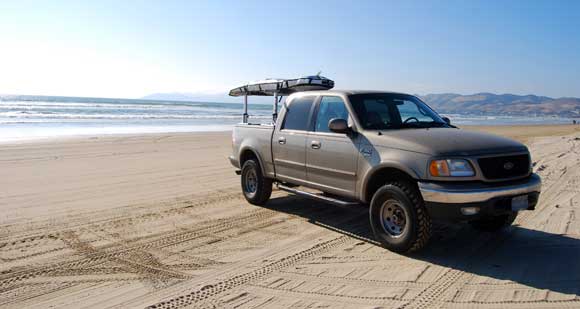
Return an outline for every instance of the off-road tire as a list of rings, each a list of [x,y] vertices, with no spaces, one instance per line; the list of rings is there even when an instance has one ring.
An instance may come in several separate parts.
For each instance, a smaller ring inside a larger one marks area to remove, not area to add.
[[[510,226],[515,220],[517,216],[518,212],[512,212],[509,214],[498,216],[489,216],[481,218],[477,220],[471,221],[469,222],[472,227],[476,229],[481,231],[492,232],[496,232]]]
[[[248,159],[250,160],[245,161],[242,167],[241,172],[241,183],[242,191],[246,200],[250,203],[254,205],[263,206],[269,199],[271,195],[272,191],[272,180],[263,176],[262,171],[258,162],[253,159]],[[255,190],[248,190],[248,178],[249,174],[255,175]]]
[[[376,191],[372,198],[369,211],[370,215],[370,223],[375,239],[381,243],[386,248],[392,251],[402,253],[407,253],[419,250],[426,246],[431,235],[431,220],[424,205],[424,202],[416,186],[407,181],[401,180],[390,181]],[[400,236],[394,237],[385,231],[381,218],[383,205],[389,200],[396,200],[402,208],[404,208],[407,219],[406,224]]]

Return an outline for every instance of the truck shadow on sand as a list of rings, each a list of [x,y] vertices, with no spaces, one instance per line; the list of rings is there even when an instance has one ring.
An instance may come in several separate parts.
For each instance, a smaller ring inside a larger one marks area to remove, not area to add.
[[[420,252],[405,255],[409,258],[423,261],[487,278],[473,278],[479,282],[490,279],[505,280],[533,288],[580,296],[580,239],[521,227],[516,225],[497,233],[486,233],[475,230],[466,224],[443,225],[435,223],[430,245]],[[272,198],[264,208],[286,213],[307,219],[309,223],[355,238],[373,245],[380,246],[373,238],[368,221],[368,213],[365,207],[342,208],[294,196]],[[509,283],[491,280],[488,284],[499,285]]]

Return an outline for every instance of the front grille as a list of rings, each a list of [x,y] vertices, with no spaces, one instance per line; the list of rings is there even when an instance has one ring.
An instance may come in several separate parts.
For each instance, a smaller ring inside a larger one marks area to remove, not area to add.
[[[529,155],[525,154],[519,155],[483,158],[478,159],[478,163],[483,174],[487,179],[499,179],[510,178],[527,175],[529,173],[530,165],[530,160]]]

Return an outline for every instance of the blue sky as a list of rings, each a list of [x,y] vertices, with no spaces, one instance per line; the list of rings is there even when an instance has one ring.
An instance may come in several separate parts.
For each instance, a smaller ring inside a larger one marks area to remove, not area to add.
[[[464,93],[488,92],[580,97],[580,1],[224,1],[23,1],[0,1],[0,93],[117,97],[134,98],[157,92],[219,93],[246,81],[272,77],[294,77],[318,73],[335,80],[337,88],[393,90],[420,94],[450,92]]]

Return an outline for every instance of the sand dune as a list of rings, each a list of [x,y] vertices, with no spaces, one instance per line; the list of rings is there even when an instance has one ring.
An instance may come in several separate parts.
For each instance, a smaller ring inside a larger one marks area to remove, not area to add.
[[[506,308],[580,307],[580,130],[570,126],[475,128],[515,137],[529,144],[537,172],[543,177],[544,187],[540,203],[535,211],[521,213],[513,227],[501,234],[481,234],[463,225],[437,226],[431,244],[425,251],[409,256],[392,253],[376,245],[370,238],[367,211],[363,208],[344,209],[292,196],[276,191],[266,207],[254,207],[245,202],[239,190],[239,179],[227,162],[231,140],[227,133],[179,134],[72,139],[68,140],[3,144],[0,153],[0,285],[0,307],[72,307],[150,307],[161,308],[212,307],[299,307]]]

